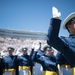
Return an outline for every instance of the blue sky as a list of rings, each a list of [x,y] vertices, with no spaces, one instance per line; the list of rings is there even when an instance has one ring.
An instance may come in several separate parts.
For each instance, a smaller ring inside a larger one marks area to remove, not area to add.
[[[55,6],[61,13],[61,15],[62,23],[63,21],[67,15],[68,15],[72,12],[75,12],[75,0],[0,0],[0,28],[8,29],[23,30],[38,31],[45,32],[47,33],[50,21],[50,20],[52,17],[52,7]],[[59,36],[62,35],[63,35],[67,36],[68,34],[68,32],[66,30],[62,29],[62,24],[61,22],[61,27],[60,31]]]

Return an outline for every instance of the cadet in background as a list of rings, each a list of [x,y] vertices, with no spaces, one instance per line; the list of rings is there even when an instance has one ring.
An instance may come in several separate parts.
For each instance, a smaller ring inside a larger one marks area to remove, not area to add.
[[[38,51],[35,51],[35,53],[33,57],[33,61],[37,62],[41,64],[43,68],[43,74],[41,75],[57,75],[58,73],[57,63],[56,58],[54,55],[54,53],[53,49],[49,46],[45,46],[43,50],[44,50],[44,55],[40,56],[39,54],[38,56]]]
[[[31,75],[32,73],[32,62],[30,57],[27,53],[28,48],[26,47],[24,47],[20,50],[22,50],[22,55],[20,56],[18,56],[18,61],[19,71],[19,75]]]
[[[3,75],[18,75],[18,69],[17,60],[17,56],[13,55],[13,53],[15,49],[13,47],[9,47],[7,48],[8,52],[9,55],[4,57],[3,60],[4,68],[3,66],[4,70],[3,68],[4,72],[3,70]]]

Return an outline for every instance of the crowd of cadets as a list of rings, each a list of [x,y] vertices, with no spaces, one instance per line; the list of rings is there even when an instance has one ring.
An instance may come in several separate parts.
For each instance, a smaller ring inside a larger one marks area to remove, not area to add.
[[[54,51],[52,47],[47,45],[45,46],[44,47],[42,51],[41,47],[41,43],[39,42],[35,42],[34,44],[33,42],[32,49],[30,55],[27,54],[28,48],[26,47],[24,47],[20,50],[22,51],[22,55],[18,56],[19,55],[13,55],[13,53],[15,49],[13,47],[9,47],[7,48],[9,55],[4,57],[1,57],[0,60],[0,75],[68,75],[66,74],[71,75],[71,71],[69,65],[64,56],[64,55],[58,52],[56,56],[54,55]]]

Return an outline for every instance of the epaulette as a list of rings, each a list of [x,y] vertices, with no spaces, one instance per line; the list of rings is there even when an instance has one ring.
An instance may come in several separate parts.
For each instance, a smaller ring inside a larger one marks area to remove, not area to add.
[[[68,37],[65,36],[60,36],[61,39],[66,38]]]
[[[68,44],[67,39],[68,41],[68,37],[64,36],[60,36],[61,40],[65,42],[67,44]]]

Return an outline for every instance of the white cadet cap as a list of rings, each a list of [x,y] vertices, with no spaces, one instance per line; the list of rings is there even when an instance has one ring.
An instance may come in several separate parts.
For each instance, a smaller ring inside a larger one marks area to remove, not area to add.
[[[66,28],[66,23],[72,19],[74,16],[75,18],[75,12],[73,12],[67,16],[65,20],[64,20],[62,25],[65,30]]]
[[[23,47],[22,50],[23,51],[28,50],[28,48],[27,47]]]
[[[8,47],[7,49],[10,51],[11,50],[16,50],[12,47]]]

